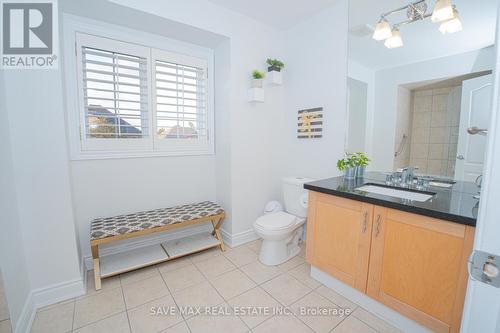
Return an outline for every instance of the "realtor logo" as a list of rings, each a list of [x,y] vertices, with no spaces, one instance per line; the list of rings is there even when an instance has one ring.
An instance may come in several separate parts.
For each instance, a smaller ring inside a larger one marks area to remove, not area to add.
[[[1,2],[2,32],[2,57],[1,66],[3,69],[12,68],[18,69],[39,68],[57,68],[57,15],[56,2],[52,0],[39,1],[35,0],[21,1],[23,0],[5,0]]]

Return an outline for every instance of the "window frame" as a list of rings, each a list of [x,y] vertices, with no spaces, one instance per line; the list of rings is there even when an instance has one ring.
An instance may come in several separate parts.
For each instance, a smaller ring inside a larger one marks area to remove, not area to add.
[[[214,55],[212,49],[149,33],[76,16],[69,14],[63,14],[64,58],[63,82],[66,95],[66,119],[68,131],[70,159],[74,160],[168,156],[213,155],[215,153],[214,122]],[[142,55],[146,48],[149,53],[147,58],[148,94],[147,103],[148,137],[128,139],[124,138],[117,139],[107,138],[87,138],[85,131],[85,101],[83,95],[83,67],[81,46],[97,47],[106,51],[135,55]],[[154,64],[153,55],[161,56],[168,55],[173,59],[202,62],[206,67],[206,94],[207,140],[177,139],[184,142],[164,142],[156,137],[156,86],[153,72]]]
[[[194,152],[202,150],[208,150],[210,142],[210,130],[207,125],[211,122],[212,115],[210,114],[208,105],[210,104],[211,96],[208,90],[208,65],[206,60],[189,56],[179,54],[157,49],[152,49],[151,59],[152,79],[154,86],[152,86],[152,107],[154,116],[152,120],[155,131],[153,140],[155,148],[168,151],[187,151]],[[206,108],[207,128],[207,138],[202,140],[198,139],[159,139],[156,134],[157,124],[156,81],[156,61],[172,62],[194,67],[200,67],[205,69],[205,78],[207,86],[206,101],[207,106]]]

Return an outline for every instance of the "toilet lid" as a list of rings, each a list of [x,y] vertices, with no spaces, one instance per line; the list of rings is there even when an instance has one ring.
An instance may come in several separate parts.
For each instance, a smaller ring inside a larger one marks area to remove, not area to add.
[[[259,217],[256,221],[256,225],[262,228],[270,230],[278,230],[287,228],[294,224],[296,220],[296,216],[283,212],[276,212]]]

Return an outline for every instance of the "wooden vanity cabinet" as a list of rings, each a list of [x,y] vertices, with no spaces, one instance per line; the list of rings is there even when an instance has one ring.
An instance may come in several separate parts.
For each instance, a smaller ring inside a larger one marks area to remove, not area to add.
[[[361,291],[366,292],[372,225],[373,205],[356,201],[314,192],[309,192],[309,201],[307,229],[306,255],[309,263],[330,274],[339,280]]]
[[[307,247],[307,259],[309,263],[393,309],[436,332],[459,332],[467,281],[467,260],[472,248],[475,228],[459,224],[333,196],[310,192]],[[366,231],[364,227],[365,211],[367,216]]]

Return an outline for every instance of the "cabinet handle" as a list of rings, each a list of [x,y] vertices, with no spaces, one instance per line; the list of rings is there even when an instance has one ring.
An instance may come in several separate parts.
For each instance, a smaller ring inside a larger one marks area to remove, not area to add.
[[[368,213],[366,210],[364,213],[364,219],[362,233],[365,233],[367,229],[367,223]]]
[[[381,216],[379,215],[377,215],[376,228],[376,232],[375,237],[376,237],[380,234],[380,230]]]

